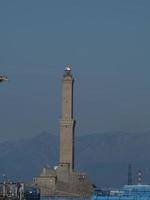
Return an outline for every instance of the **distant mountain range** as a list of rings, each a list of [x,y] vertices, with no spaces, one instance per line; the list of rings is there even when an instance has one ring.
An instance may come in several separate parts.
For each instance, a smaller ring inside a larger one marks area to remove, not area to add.
[[[108,187],[116,187],[121,186],[127,183],[127,171],[129,163],[133,164],[133,178],[135,182],[138,170],[142,170],[144,174],[144,182],[150,184],[150,132],[138,133],[131,133],[119,132],[115,133],[111,132],[109,133],[94,134],[78,137],[76,138],[75,151],[75,162],[76,170],[79,171],[86,172],[93,183],[99,186]],[[41,169],[45,166],[54,166],[58,164],[59,137],[48,133],[41,133],[41,134],[33,138],[7,142],[0,143],[0,180],[4,179],[2,178],[3,174],[6,174],[6,179],[25,180],[30,180],[34,176],[39,175]]]

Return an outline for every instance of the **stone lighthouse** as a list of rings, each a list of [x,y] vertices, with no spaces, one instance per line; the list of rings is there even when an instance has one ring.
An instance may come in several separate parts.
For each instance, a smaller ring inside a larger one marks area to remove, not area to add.
[[[75,139],[74,137],[75,121],[73,117],[73,89],[74,79],[71,71],[71,67],[67,65],[65,68],[62,80],[62,96],[61,101],[62,107],[60,123],[60,130],[59,163],[57,167],[51,168],[43,168],[42,172],[41,172],[40,176],[34,177],[33,180],[34,184],[40,188],[41,194],[43,196],[90,196],[93,189],[92,185],[87,176],[84,172],[79,172],[75,171],[74,166],[74,145]]]
[[[62,81],[62,113],[60,123],[60,157],[59,155],[60,160],[60,164],[68,164],[70,171],[73,171],[74,169],[74,135],[75,121],[73,118],[73,88],[74,80],[73,76],[71,72],[71,67],[67,65],[65,69],[65,70]]]

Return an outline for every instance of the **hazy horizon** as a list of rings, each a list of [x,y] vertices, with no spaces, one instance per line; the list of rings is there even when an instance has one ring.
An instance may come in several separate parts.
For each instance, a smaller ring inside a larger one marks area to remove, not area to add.
[[[0,104],[1,108],[0,123],[1,132],[0,137],[0,141],[15,138],[31,137],[44,131],[54,134],[59,134],[59,123],[61,106],[61,80],[65,64],[71,64],[73,73],[75,78],[74,103],[74,117],[77,122],[76,135],[80,135],[113,131],[141,132],[150,130],[150,80],[149,76],[150,72],[150,41],[149,37],[150,33],[150,1],[132,0],[123,1],[115,0],[89,1],[91,0],[76,0],[50,1],[30,0],[23,1],[16,0],[12,1],[0,1],[0,23],[1,27],[0,36],[0,74],[7,74],[10,81],[0,84]]]

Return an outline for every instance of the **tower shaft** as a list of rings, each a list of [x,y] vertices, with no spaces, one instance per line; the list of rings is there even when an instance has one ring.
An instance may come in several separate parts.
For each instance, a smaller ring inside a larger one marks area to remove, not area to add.
[[[70,69],[69,67],[69,71],[65,69],[65,73],[62,82],[62,113],[60,123],[60,164],[68,164],[71,171],[74,169],[74,132],[75,122],[73,118],[73,86],[74,80],[71,73]]]

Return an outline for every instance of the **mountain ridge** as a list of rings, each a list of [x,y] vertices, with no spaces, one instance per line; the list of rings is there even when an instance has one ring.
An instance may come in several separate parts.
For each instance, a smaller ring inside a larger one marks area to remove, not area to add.
[[[92,182],[97,185],[104,186],[119,186],[123,185],[127,183],[127,169],[129,163],[133,164],[133,171],[134,181],[136,178],[136,173],[140,168],[144,173],[144,179],[146,183],[150,183],[150,160],[149,156],[150,148],[150,131],[140,133],[110,132],[97,134],[99,133],[88,135],[80,136],[76,137],[75,142],[75,166],[77,171],[86,171]],[[35,176],[39,175],[42,168],[47,165],[53,166],[58,165],[59,147],[59,137],[55,135],[45,132],[44,132],[34,137],[25,139],[12,141],[8,141],[0,143],[0,157],[1,161],[0,168],[0,174],[6,174],[7,178],[18,180],[28,180]]]

